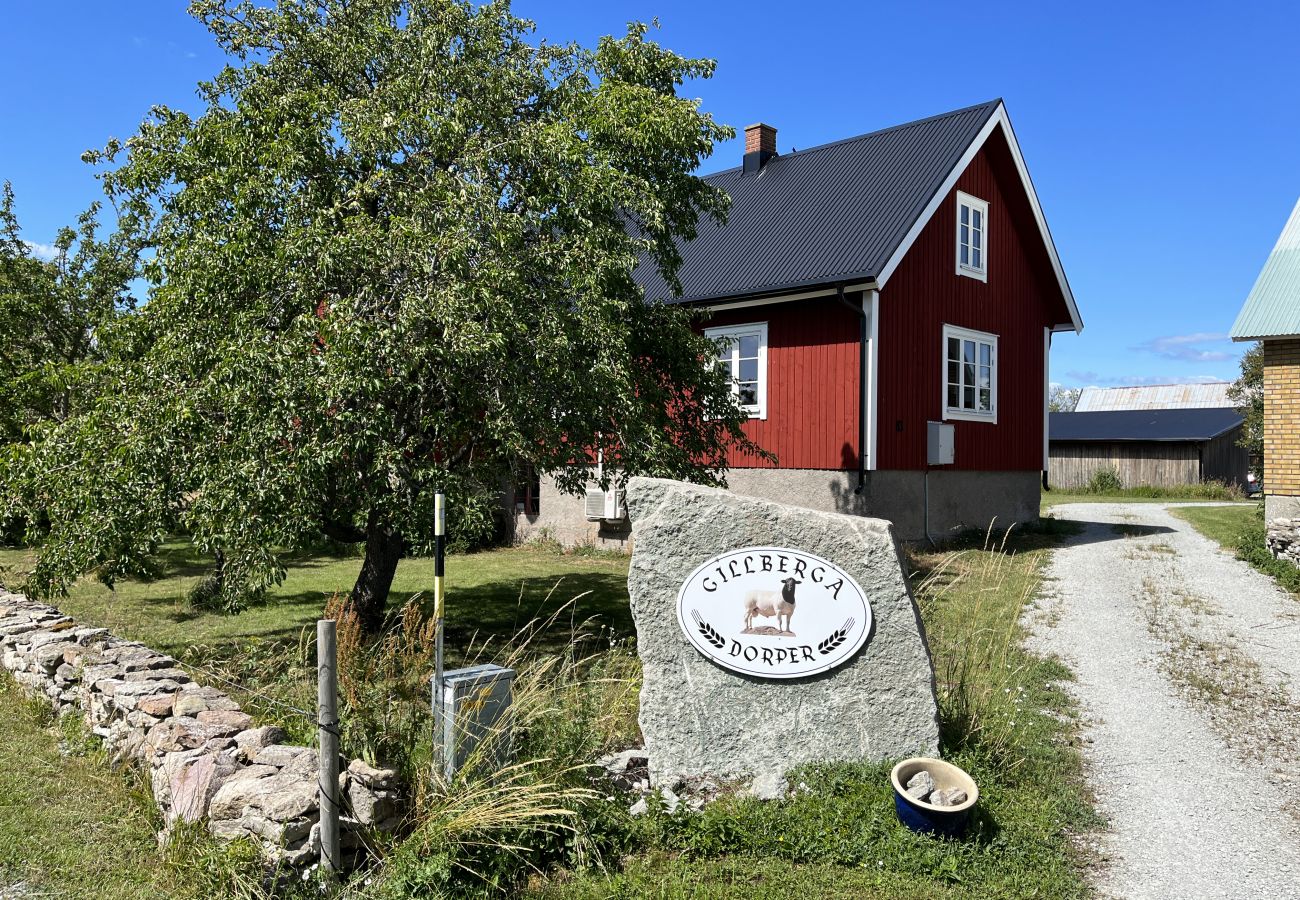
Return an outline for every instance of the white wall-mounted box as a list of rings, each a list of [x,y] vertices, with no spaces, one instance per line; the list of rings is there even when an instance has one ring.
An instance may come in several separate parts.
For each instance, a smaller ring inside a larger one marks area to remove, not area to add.
[[[952,424],[940,422],[929,421],[927,431],[927,465],[951,465],[954,461],[955,428]]]

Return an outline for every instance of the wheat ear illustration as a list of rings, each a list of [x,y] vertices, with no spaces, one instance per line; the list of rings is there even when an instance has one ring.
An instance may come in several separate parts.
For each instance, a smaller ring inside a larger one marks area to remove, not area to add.
[[[703,619],[697,610],[692,610],[692,616],[697,625],[699,631],[706,641],[716,648],[721,650],[725,645],[725,639],[707,622]]]
[[[853,618],[849,618],[842,627],[833,632],[818,644],[818,650],[823,655],[827,655],[833,652],[846,641],[848,636],[854,625],[855,621]]]

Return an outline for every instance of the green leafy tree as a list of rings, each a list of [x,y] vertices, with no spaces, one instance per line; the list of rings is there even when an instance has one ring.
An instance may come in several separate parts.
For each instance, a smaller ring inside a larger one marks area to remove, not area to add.
[[[101,360],[108,354],[113,324],[133,305],[127,286],[135,271],[136,252],[128,231],[120,231],[104,243],[96,239],[98,208],[95,204],[81,216],[77,228],[62,228],[54,241],[54,259],[44,260],[36,257],[23,237],[14,209],[14,193],[7,182],[0,191],[0,446],[22,441],[29,426],[45,421],[62,421],[78,409],[81,402],[79,391],[81,364]]]
[[[692,173],[717,142],[733,134],[678,91],[687,80],[711,75],[712,61],[682,58],[648,40],[642,24],[591,49],[532,41],[532,24],[514,17],[507,2],[347,0],[276,4],[196,0],[191,7],[233,59],[215,78],[200,85],[203,115],[157,107],[135,137],[88,156],[105,167],[104,184],[119,210],[148,226],[150,299],[133,318],[125,354],[100,370],[95,407],[54,427],[21,463],[22,497],[50,508],[51,527],[31,581],[34,589],[55,591],[86,570],[109,579],[142,571],[168,528],[181,527],[205,550],[223,553],[223,590],[232,600],[284,577],[277,551],[328,538],[366,545],[352,597],[368,630],[380,627],[396,564],[432,545],[433,493],[444,488],[454,501],[494,487],[511,460],[527,461],[572,491],[586,483],[589,454],[600,451],[619,471],[718,482],[731,445],[753,453],[728,382],[707,361],[717,353],[681,309],[645,302],[631,275],[636,264],[656,266],[675,284],[679,241],[692,238],[699,215],[724,216],[727,198]]]
[[[1239,440],[1239,445],[1248,449],[1251,468],[1260,484],[1263,478],[1264,370],[1264,348],[1262,342],[1257,342],[1245,352],[1240,361],[1241,374],[1229,389],[1229,396],[1244,419],[1242,434]]]
[[[1069,388],[1059,385],[1052,385],[1049,392],[1049,411],[1054,412],[1073,412],[1077,406],[1082,390],[1081,388]]]

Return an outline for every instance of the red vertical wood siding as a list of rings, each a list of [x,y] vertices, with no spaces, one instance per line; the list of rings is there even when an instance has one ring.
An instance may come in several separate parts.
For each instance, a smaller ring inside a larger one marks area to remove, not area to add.
[[[946,324],[998,335],[997,423],[955,421],[955,462],[950,468],[970,470],[1041,470],[1043,453],[1044,327],[1068,320],[1061,295],[1004,137],[997,131],[967,167],[880,294],[877,469],[922,469],[926,467],[926,421],[942,421],[945,362],[942,333]],[[988,202],[988,282],[955,274],[956,189]]]
[[[716,312],[702,327],[710,327],[765,322],[768,326],[767,374],[767,419],[751,419],[744,427],[748,436],[763,448],[777,454],[777,468],[845,469],[857,467],[858,437],[858,392],[859,327],[857,316],[832,298],[820,298]],[[734,467],[764,467],[773,465],[753,456],[731,451],[728,463]],[[848,294],[845,299],[860,305],[861,294]]]

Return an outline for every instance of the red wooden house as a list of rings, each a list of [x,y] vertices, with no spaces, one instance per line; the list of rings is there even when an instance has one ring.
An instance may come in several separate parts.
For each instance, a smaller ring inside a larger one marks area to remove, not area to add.
[[[1040,481],[1045,468],[1048,356],[1053,333],[1083,329],[1076,306],[1002,101],[995,101],[810,149],[778,154],[775,128],[762,124],[747,127],[743,165],[708,178],[733,198],[726,225],[702,220],[697,238],[682,246],[681,294],[675,297],[649,265],[636,273],[649,299],[707,307],[706,333],[728,341],[719,362],[731,369],[741,401],[751,410],[748,435],[777,456],[776,464],[736,454],[728,478],[732,490],[806,506],[888,518],[904,540],[1032,519],[1038,515]],[[544,481],[517,521],[521,538],[543,526],[565,541],[622,540],[618,523],[587,516],[582,498],[561,496]]]

